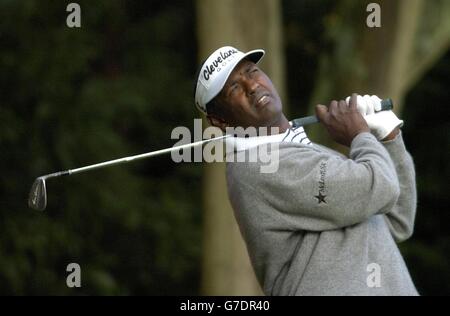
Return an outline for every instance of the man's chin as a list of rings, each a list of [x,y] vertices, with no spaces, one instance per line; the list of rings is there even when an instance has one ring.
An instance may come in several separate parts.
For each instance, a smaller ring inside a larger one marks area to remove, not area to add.
[[[267,118],[267,121],[271,121],[269,122],[276,121],[282,114],[282,107],[275,103],[273,103],[272,102],[266,106],[263,110],[262,112],[264,113],[263,116]]]

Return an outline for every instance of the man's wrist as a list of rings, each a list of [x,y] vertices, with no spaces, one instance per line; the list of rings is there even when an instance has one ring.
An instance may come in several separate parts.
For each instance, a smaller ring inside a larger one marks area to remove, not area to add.
[[[387,136],[381,140],[382,142],[389,141],[395,139],[395,138],[399,133],[400,130],[398,126],[397,128],[396,128]]]
[[[374,138],[376,139],[373,134],[370,133],[370,131],[365,131],[356,135],[353,139],[350,145],[350,148],[354,146],[354,144],[359,142],[359,139],[368,137],[370,138]]]

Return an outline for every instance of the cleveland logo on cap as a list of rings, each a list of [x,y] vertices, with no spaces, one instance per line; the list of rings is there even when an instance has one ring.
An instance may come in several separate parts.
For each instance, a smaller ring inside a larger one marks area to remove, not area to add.
[[[228,58],[239,51],[235,49],[230,49],[230,50],[222,52],[220,52],[220,56],[217,57],[210,65],[206,65],[206,69],[203,72],[203,76],[206,81],[208,81],[210,77],[216,70],[217,68],[217,71],[220,71],[220,67],[223,62]],[[222,65],[225,66],[225,65],[226,64]]]

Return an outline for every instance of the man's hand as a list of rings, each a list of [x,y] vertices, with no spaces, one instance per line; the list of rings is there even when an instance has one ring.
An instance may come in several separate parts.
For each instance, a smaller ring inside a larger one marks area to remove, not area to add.
[[[330,104],[328,108],[323,105],[317,105],[315,109],[316,110],[316,114],[319,120],[327,129],[332,139],[341,144],[349,147],[354,137],[363,132],[371,132],[364,118],[359,112],[357,108],[357,94],[352,94],[349,105],[343,100],[339,101],[333,100]]]
[[[381,111],[381,100],[378,96],[374,95],[371,96],[367,95],[361,96],[357,94],[357,107],[358,111],[362,114],[368,125],[372,134],[380,141],[385,141],[393,139],[398,133],[398,129],[403,125],[403,121],[398,118],[393,111]],[[349,104],[350,97],[346,97],[346,103]]]

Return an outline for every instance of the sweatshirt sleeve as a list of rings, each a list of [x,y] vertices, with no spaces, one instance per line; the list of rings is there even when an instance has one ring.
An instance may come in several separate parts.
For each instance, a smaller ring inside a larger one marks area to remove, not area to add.
[[[400,189],[400,194],[397,202],[390,212],[386,213],[384,217],[389,227],[390,231],[396,242],[400,242],[406,240],[412,235],[413,231],[416,212],[417,198],[415,175],[415,170],[413,160],[411,156],[407,151],[400,132],[394,140],[382,143],[390,155],[395,167],[398,178]]]
[[[279,148],[279,164],[277,172],[271,173],[259,173],[259,168],[255,168],[258,164],[244,164],[239,167],[233,167],[228,175],[230,196],[233,206],[245,212],[246,208],[260,208],[260,211],[278,217],[278,226],[272,229],[322,231],[346,227],[365,221],[375,214],[386,214],[396,205],[400,192],[398,178],[392,161],[389,154],[381,143],[370,133],[361,133],[355,137],[351,144],[350,159],[328,152],[308,148],[304,146],[298,147],[292,146]]]

